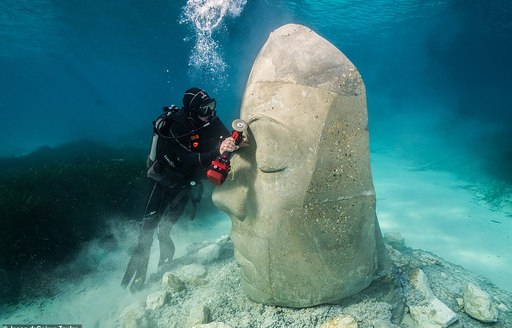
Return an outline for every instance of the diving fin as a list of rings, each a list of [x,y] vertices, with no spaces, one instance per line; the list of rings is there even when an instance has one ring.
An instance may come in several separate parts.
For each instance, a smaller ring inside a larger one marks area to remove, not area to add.
[[[129,290],[133,293],[142,289],[146,278],[150,254],[151,246],[145,247],[143,245],[139,244],[136,249],[129,262],[123,278],[121,284],[122,287],[125,288],[132,282]]]

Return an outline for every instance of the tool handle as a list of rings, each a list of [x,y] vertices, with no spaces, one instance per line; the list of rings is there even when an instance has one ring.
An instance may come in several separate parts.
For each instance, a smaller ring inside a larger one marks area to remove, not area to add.
[[[243,140],[243,132],[241,132],[234,130],[231,135],[231,136],[235,141],[235,145],[237,145],[237,146],[241,144]]]

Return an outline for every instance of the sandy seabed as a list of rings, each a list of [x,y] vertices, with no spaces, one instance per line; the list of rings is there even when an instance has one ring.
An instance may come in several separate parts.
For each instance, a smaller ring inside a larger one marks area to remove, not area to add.
[[[405,276],[410,269],[421,268],[427,276],[433,293],[457,314],[459,320],[450,327],[489,327],[466,315],[456,302],[464,285],[471,281],[493,296],[496,302],[502,305],[497,322],[492,327],[512,327],[511,312],[505,309],[512,309],[512,283],[509,277],[512,272],[512,244],[509,237],[512,232],[511,210],[506,203],[499,208],[488,202],[470,183],[445,172],[409,169],[408,163],[378,155],[372,158],[378,164],[373,167],[379,219],[383,232],[401,232],[408,247],[403,255],[409,259],[408,264],[398,271]],[[165,305],[155,311],[143,309],[148,294],[161,288],[161,274],[156,271],[157,243],[154,243],[150,265],[151,278],[146,289],[134,295],[119,286],[128,257],[126,240],[120,240],[120,249],[113,251],[104,249],[96,242],[91,243],[69,266],[79,266],[84,260],[97,266],[97,270],[84,276],[81,281],[59,282],[58,291],[53,297],[28,300],[18,304],[7,306],[0,310],[0,324],[53,323],[79,323],[86,327],[109,327],[122,326],[121,314],[131,307],[142,307],[143,316],[152,327],[182,327],[192,307],[204,304],[210,311],[209,320],[223,322],[234,327],[319,327],[323,322],[340,315],[349,315],[356,319],[359,327],[379,327],[385,324],[396,327],[391,320],[393,313],[392,305],[371,297],[354,300],[353,304],[325,305],[300,310],[261,305],[251,302],[241,292],[239,282],[239,270],[228,248],[223,257],[212,263],[206,265],[207,274],[200,284],[187,285],[183,291],[171,293]],[[171,233],[177,245],[176,269],[194,259],[189,247],[204,241],[213,241],[222,235],[229,234],[230,222],[225,214],[216,211],[206,219],[207,225],[198,227],[198,222],[180,221]],[[123,238],[136,239],[134,232],[123,234]],[[399,326],[407,327],[406,323]]]

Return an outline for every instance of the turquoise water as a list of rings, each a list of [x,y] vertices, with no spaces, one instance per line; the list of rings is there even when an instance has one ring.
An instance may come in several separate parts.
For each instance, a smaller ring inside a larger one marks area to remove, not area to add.
[[[206,0],[188,1],[102,1],[2,0],[0,7],[0,157],[24,156],[43,146],[55,147],[83,139],[92,139],[111,146],[131,146],[147,149],[151,122],[163,106],[180,102],[183,91],[192,85],[204,87],[218,100],[220,117],[226,121],[236,119],[245,83],[254,59],[271,31],[285,23],[299,23],[308,26],[337,46],[360,70],[367,88],[372,159],[380,220],[384,231],[401,231],[409,245],[433,251],[453,262],[472,268],[505,289],[512,290],[508,277],[512,269],[511,253],[512,113],[512,66],[510,59],[512,44],[512,2],[477,0],[421,1],[417,0],[329,1]],[[228,225],[224,224],[214,232],[222,233]]]
[[[512,120],[510,87],[512,76],[510,61],[512,4],[507,1],[336,1],[211,1],[211,16],[201,16],[198,4],[186,10],[184,1],[154,1],[149,4],[132,1],[91,1],[81,4],[45,0],[31,1],[3,0],[0,5],[0,82],[1,98],[0,155],[24,154],[42,145],[56,145],[86,137],[114,143],[142,143],[140,137],[162,105],[180,101],[182,92],[191,85],[200,85],[214,93],[220,104],[220,113],[227,121],[236,117],[243,89],[254,58],[270,32],[282,24],[292,22],[307,25],[329,40],[345,53],[361,71],[367,87],[373,148],[400,147],[422,156],[426,153],[417,147],[436,146],[431,142],[436,139],[443,145],[428,155],[438,158],[458,152],[493,174],[511,181],[512,137],[509,127]]]

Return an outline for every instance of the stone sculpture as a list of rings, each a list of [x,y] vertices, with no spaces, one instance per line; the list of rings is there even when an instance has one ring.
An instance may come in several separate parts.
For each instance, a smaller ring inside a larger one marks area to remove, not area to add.
[[[351,62],[329,42],[304,26],[290,24],[273,31],[254,63],[244,94],[240,117],[249,123],[248,134],[250,145],[236,152],[232,159],[232,170],[225,183],[214,191],[213,198],[215,204],[229,214],[232,220],[232,238],[235,250],[235,257],[241,268],[241,282],[244,293],[252,300],[260,303],[292,307],[303,307],[337,302],[364,289],[375,280],[384,264],[384,245],[375,212],[375,196],[370,167],[365,88],[360,74]]]

